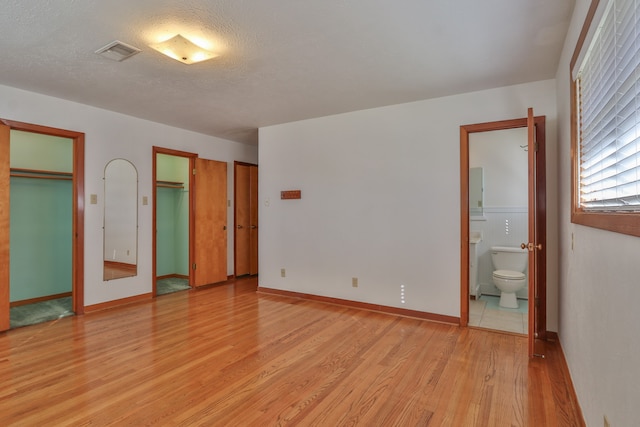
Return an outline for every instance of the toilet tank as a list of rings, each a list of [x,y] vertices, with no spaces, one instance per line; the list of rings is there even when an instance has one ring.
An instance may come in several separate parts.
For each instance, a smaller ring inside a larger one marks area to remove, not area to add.
[[[520,272],[524,272],[526,268],[528,259],[528,250],[516,247],[495,246],[491,248],[491,256],[493,265],[495,270],[508,270]]]

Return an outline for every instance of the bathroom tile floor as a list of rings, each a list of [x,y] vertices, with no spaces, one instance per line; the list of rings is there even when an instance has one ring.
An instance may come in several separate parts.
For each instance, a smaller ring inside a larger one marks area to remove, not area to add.
[[[469,326],[473,326],[516,333],[527,334],[528,330],[528,300],[518,300],[519,309],[513,309],[503,308],[499,306],[499,296],[482,295],[479,300],[470,300],[469,313]]]

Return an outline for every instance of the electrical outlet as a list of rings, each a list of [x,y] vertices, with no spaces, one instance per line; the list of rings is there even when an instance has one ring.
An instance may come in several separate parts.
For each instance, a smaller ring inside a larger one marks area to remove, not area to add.
[[[286,270],[283,268],[281,268],[281,277],[284,277],[282,278],[286,277]]]
[[[610,427],[610,424],[605,414],[604,419],[604,427]]]
[[[352,280],[352,287],[358,287],[358,279],[357,277],[353,277]]]

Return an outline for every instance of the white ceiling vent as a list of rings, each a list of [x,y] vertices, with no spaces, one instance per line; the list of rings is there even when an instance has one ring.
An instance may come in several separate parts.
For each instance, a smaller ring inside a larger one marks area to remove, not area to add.
[[[101,48],[95,51],[95,53],[112,60],[118,61],[122,61],[142,51],[135,47],[122,42],[116,40]]]

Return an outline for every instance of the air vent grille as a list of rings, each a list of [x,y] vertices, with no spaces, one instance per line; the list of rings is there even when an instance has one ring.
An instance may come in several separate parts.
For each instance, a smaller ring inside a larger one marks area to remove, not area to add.
[[[142,51],[140,49],[117,40],[116,40],[99,49],[95,51],[95,53],[112,60],[119,61],[119,62],[129,58]]]

